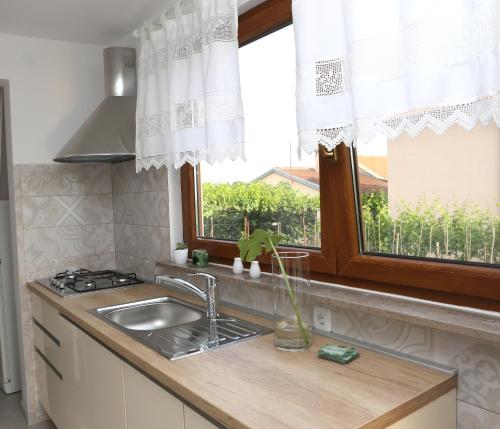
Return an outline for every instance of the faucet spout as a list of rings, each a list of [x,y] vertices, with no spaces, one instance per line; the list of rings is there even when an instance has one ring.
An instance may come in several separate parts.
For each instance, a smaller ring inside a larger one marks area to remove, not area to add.
[[[217,308],[218,306],[218,300],[216,284],[216,278],[206,273],[195,273],[188,276],[198,276],[206,278],[206,292],[205,292],[193,284],[185,280],[165,275],[156,275],[156,283],[161,284],[170,284],[178,286],[194,294],[207,303],[207,317],[211,320],[216,320],[218,316]]]

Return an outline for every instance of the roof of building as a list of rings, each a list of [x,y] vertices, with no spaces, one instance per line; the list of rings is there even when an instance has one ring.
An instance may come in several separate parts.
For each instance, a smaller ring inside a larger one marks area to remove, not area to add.
[[[317,190],[319,189],[319,172],[316,168],[294,167],[274,167],[253,180],[255,181],[259,181],[273,174],[277,174],[288,180],[291,180]],[[387,191],[387,179],[381,176],[360,164],[358,165],[359,183],[361,192]]]
[[[358,162],[364,169],[368,170],[378,176],[382,179],[386,179],[387,181],[388,175],[388,168],[387,157],[377,156],[357,156]]]

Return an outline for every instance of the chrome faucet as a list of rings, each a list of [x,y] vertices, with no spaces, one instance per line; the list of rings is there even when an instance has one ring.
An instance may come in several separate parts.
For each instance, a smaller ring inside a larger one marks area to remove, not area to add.
[[[200,277],[204,277],[206,281],[206,291],[202,290],[193,284],[185,280],[166,275],[157,275],[155,278],[157,284],[172,284],[180,287],[194,294],[206,302],[207,306],[207,310],[206,314],[208,319],[212,320],[216,320],[218,316],[217,306],[218,308],[218,290],[215,277],[209,274],[203,273],[194,273],[187,276],[193,277],[197,276]]]

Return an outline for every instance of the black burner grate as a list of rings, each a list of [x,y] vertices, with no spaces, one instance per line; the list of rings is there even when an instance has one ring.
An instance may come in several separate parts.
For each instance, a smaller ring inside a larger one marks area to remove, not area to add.
[[[122,274],[112,270],[92,271],[82,268],[74,271],[69,270],[56,274],[54,278],[63,282],[64,282],[64,286],[78,293],[81,293],[118,287],[139,284],[144,282],[138,279],[135,273]]]

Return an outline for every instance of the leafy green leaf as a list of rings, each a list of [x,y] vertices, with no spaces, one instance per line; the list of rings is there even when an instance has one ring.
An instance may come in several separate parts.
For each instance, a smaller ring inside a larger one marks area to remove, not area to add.
[[[240,256],[244,261],[249,262],[254,260],[263,253],[267,253],[272,251],[272,245],[276,246],[283,240],[283,236],[274,233],[270,231],[266,231],[262,229],[257,229],[247,238],[243,238],[238,241],[238,246],[240,250]]]

